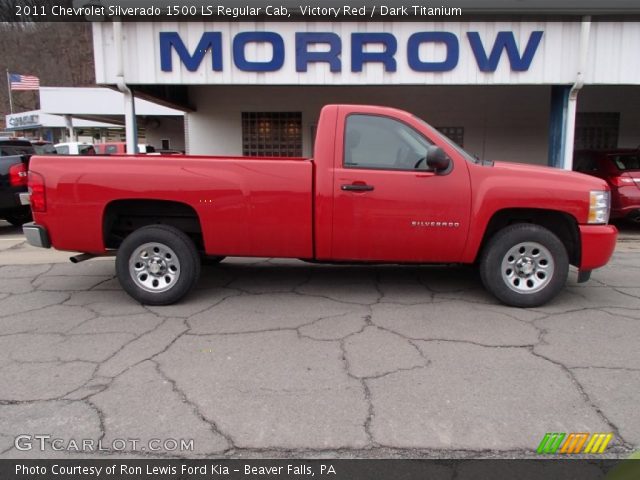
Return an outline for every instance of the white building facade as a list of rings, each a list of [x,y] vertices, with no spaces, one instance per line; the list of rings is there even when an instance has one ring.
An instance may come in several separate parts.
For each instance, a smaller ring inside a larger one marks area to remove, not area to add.
[[[95,23],[93,29],[97,84],[123,84],[138,92],[173,92],[179,95],[160,95],[161,99],[180,98],[175,105],[185,110],[185,146],[187,153],[219,155],[312,155],[315,128],[320,108],[327,103],[376,104],[401,108],[416,114],[480,157],[570,168],[572,150],[636,147],[640,144],[640,23],[575,17],[572,21],[393,22],[157,22]]]

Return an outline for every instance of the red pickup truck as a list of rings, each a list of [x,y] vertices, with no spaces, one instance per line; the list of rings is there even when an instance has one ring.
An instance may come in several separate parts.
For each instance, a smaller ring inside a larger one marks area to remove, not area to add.
[[[29,175],[30,200],[35,222],[23,227],[30,244],[87,253],[79,258],[116,253],[116,271],[121,285],[132,297],[145,304],[171,304],[185,296],[198,280],[201,258],[232,256],[285,257],[335,263],[478,264],[485,288],[507,305],[526,307],[542,305],[556,295],[566,282],[570,263],[579,268],[578,281],[588,281],[591,270],[606,265],[614,249],[618,230],[608,224],[610,196],[606,183],[602,179],[546,167],[481,161],[471,156],[426,123],[407,112],[382,107],[332,104],[321,109],[313,158],[175,156],[33,157]]]

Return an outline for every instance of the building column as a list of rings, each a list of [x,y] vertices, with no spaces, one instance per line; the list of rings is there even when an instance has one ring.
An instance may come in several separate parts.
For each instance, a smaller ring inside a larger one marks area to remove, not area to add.
[[[74,131],[72,117],[71,115],[64,115],[66,130],[67,142],[71,142],[75,141],[74,136]]]
[[[138,153],[138,149],[137,122],[135,110],[135,97],[129,88],[126,86],[123,92],[124,96],[126,144],[128,154],[134,154]]]
[[[548,165],[553,167],[560,168],[564,168],[564,157],[566,149],[567,137],[567,128],[569,109],[569,98],[571,89],[571,85],[553,85],[551,88],[551,101],[549,131],[549,142]]]

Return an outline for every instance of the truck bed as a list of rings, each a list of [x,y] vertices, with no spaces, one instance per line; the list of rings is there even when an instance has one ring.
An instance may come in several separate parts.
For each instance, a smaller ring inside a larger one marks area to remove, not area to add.
[[[51,241],[59,249],[101,253],[105,251],[105,241],[101,236],[104,211],[111,201],[129,199],[154,199],[179,202],[194,208],[200,219],[205,251],[212,255],[265,255],[310,259],[313,253],[312,230],[312,187],[313,161],[305,158],[181,156],[113,155],[109,156],[80,156],[32,157],[30,169],[46,178],[48,211],[38,216],[39,222],[49,230]]]

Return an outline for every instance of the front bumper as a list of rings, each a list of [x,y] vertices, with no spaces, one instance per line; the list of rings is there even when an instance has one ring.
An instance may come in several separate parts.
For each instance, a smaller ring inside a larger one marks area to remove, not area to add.
[[[579,269],[587,271],[604,266],[608,263],[614,251],[618,235],[618,231],[616,227],[611,225],[579,225],[581,241],[581,259]]]
[[[25,236],[28,243],[33,246],[44,248],[50,248],[51,244],[47,230],[42,226],[38,225],[33,222],[23,224],[23,232]]]
[[[611,218],[623,218],[640,214],[640,188],[634,185],[635,186],[627,186],[618,188],[612,196]]]

